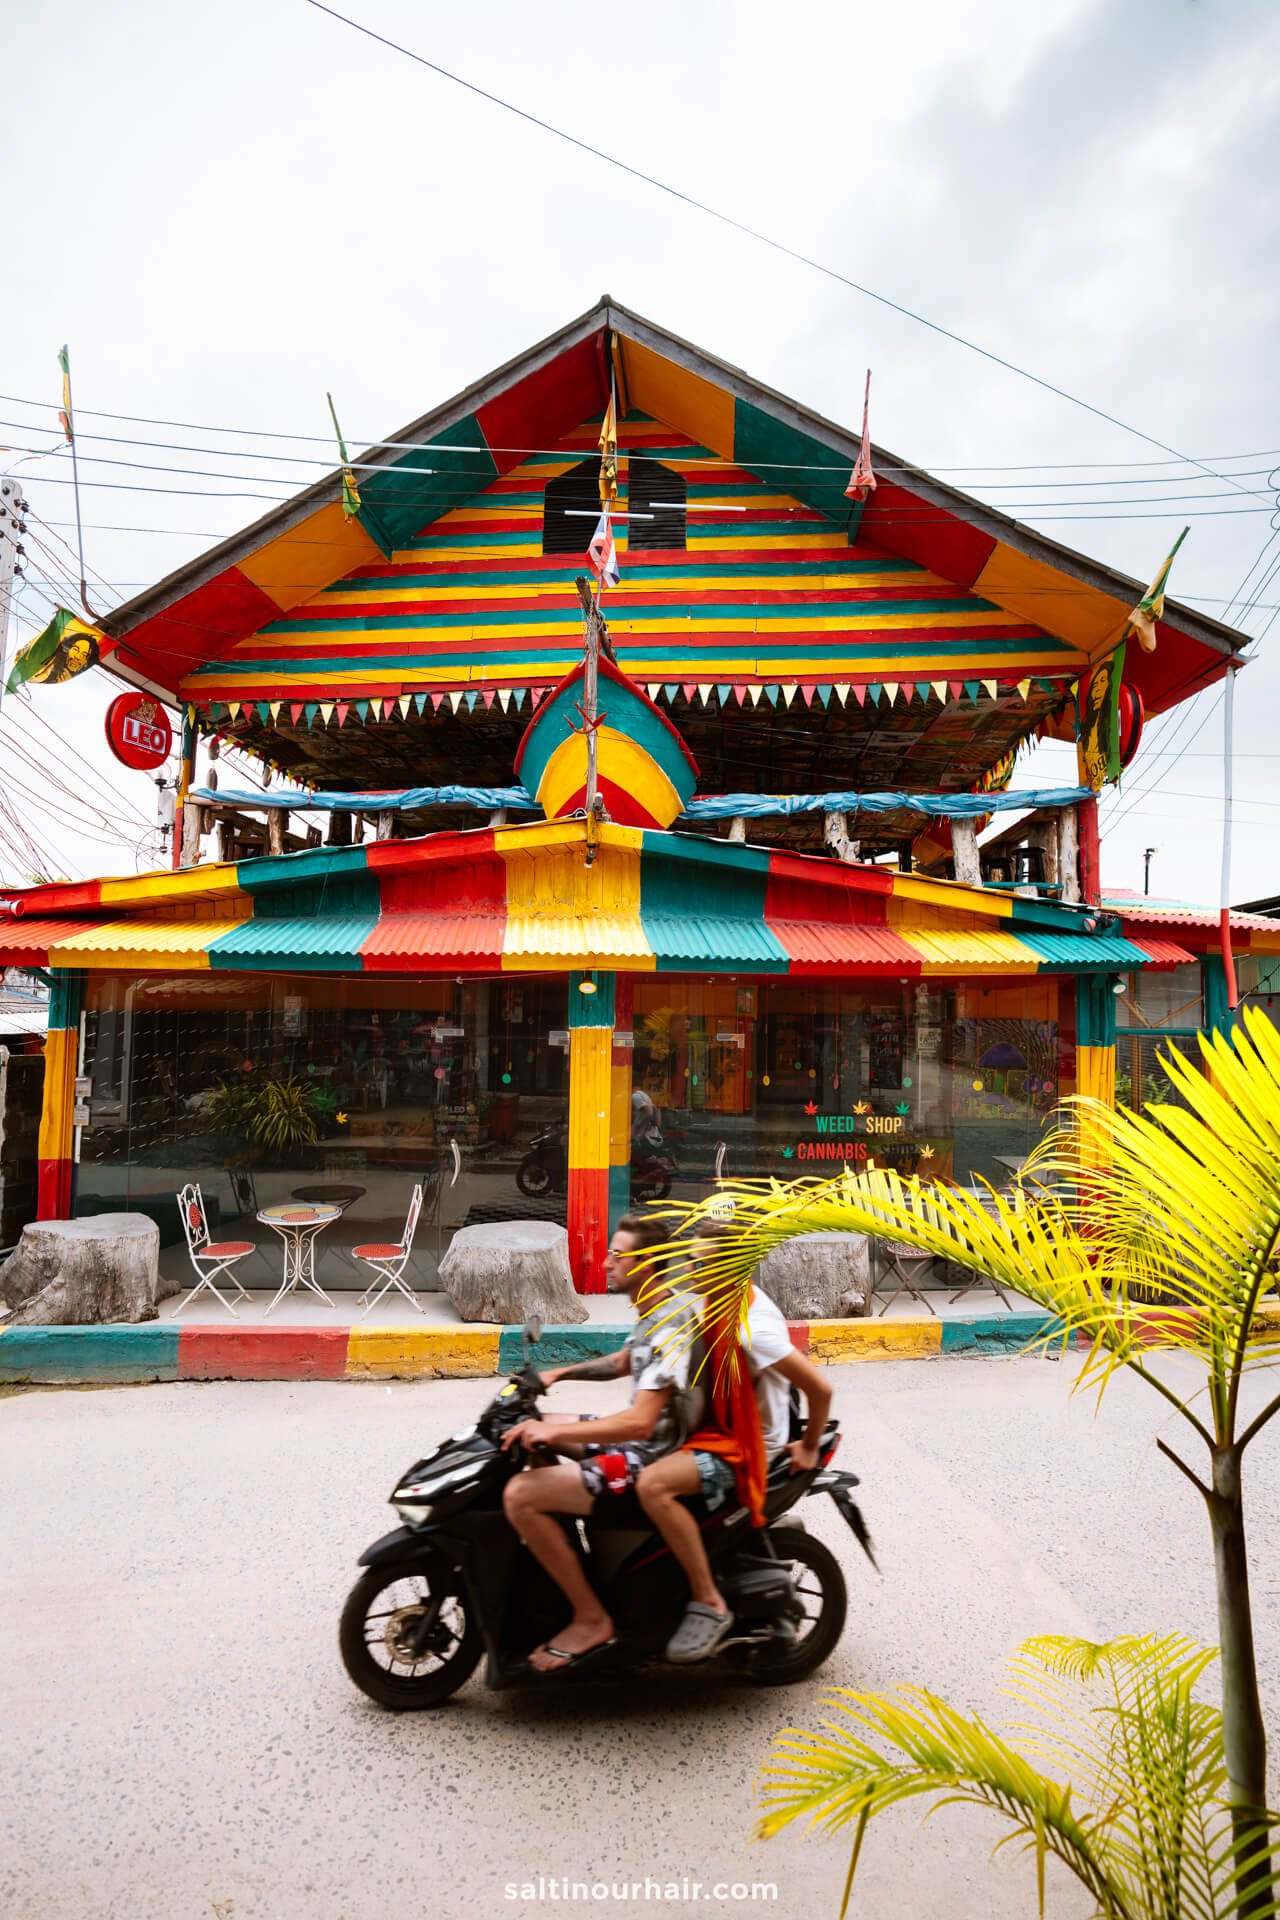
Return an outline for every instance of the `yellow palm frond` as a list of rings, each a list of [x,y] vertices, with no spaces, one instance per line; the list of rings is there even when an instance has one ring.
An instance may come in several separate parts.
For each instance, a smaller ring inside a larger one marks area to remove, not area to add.
[[[1036,1719],[1013,1731],[1025,1736],[1022,1745],[920,1688],[904,1688],[888,1698],[842,1689],[823,1700],[828,1714],[815,1733],[791,1728],[780,1734],[761,1783],[760,1835],[770,1837],[797,1819],[830,1833],[855,1828],[845,1908],[870,1819],[904,1800],[924,1797],[937,1808],[955,1802],[986,1806],[1010,1825],[1007,1838],[1034,1852],[1043,1914],[1045,1860],[1056,1856],[1087,1890],[1109,1920],[1216,1920],[1234,1906],[1235,1873],[1220,1714],[1192,1693],[1214,1654],[1179,1636],[1141,1636],[1102,1644],[1046,1637],[1025,1643],[1012,1665],[1010,1690]],[[1252,1892],[1263,1920],[1277,1912],[1277,1887],[1269,1874]]]

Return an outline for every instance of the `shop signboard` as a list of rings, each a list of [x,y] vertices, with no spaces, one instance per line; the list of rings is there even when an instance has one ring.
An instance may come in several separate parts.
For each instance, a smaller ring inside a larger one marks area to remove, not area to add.
[[[144,692],[135,691],[119,695],[108,707],[105,721],[107,741],[114,756],[124,765],[135,770],[154,771],[164,765],[172,750],[173,734],[168,715],[155,699]]]

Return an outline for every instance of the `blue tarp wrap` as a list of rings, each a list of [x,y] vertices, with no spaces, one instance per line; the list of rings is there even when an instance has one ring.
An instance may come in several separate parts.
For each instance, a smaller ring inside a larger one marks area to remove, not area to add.
[[[865,793],[841,791],[805,795],[729,794],[694,799],[680,817],[682,821],[703,821],[737,817],[760,818],[840,811],[849,814],[911,813],[930,818],[964,818],[1011,811],[1070,806],[1095,796],[1085,787],[987,793],[917,794],[890,791]],[[192,790],[191,797],[197,803],[235,805],[257,810],[267,808],[297,811],[408,812],[432,807],[467,806],[479,809],[509,808],[538,811],[536,800],[523,787],[487,788],[450,785],[373,793],[275,792]]]

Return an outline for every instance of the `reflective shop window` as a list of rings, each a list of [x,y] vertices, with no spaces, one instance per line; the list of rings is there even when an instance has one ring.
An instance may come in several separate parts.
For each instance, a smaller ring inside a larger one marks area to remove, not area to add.
[[[212,1227],[228,1223],[263,1247],[264,1261],[244,1276],[251,1287],[274,1285],[279,1248],[257,1211],[297,1196],[298,1188],[337,1184],[355,1192],[340,1221],[318,1243],[319,1274],[325,1287],[358,1288],[364,1280],[342,1250],[355,1243],[397,1237],[416,1181],[425,1186],[416,1283],[432,1285],[436,1264],[458,1226],[530,1213],[515,1177],[535,1138],[567,1123],[568,1079],[567,992],[564,981],[477,982],[222,976],[126,980],[106,975],[89,981],[84,1070],[91,1084],[89,1121],[81,1133],[75,1210],[83,1215],[124,1208],[150,1213],[160,1223],[162,1248],[184,1253],[175,1195],[188,1180],[200,1181]],[[563,1218],[563,1193],[552,1190],[539,1211]]]
[[[1006,1183],[1040,1138],[1059,1095],[1058,983],[827,982],[693,983],[671,978],[635,982],[634,1087],[651,1103],[677,1167],[677,1192],[707,1191],[722,1146],[726,1174],[742,1177],[830,1176],[844,1166],[888,1165],[923,1178]]]

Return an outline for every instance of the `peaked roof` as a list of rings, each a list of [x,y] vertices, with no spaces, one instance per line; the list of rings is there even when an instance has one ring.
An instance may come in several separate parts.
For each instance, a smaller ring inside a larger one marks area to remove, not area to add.
[[[875,457],[885,477],[862,509],[843,497],[859,438],[604,297],[594,309],[360,457],[361,513],[345,518],[337,470],[114,611],[103,624],[118,644],[106,663],[120,676],[173,702],[193,698],[190,678],[355,571],[379,565],[434,522],[521,466],[533,450],[553,448],[603,408],[614,373],[620,409],[646,414],[754,477],[765,475],[851,542],[896,554],[1063,644],[1065,666],[1106,652],[1146,584],[1096,564],[878,448]],[[1158,712],[1218,678],[1247,636],[1169,601],[1154,655],[1131,649],[1126,675],[1142,692],[1148,712]]]

